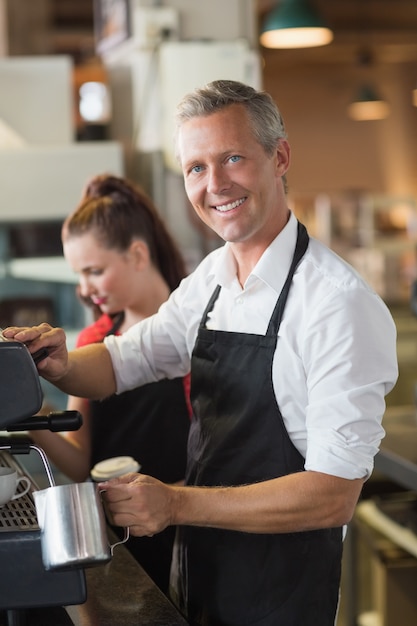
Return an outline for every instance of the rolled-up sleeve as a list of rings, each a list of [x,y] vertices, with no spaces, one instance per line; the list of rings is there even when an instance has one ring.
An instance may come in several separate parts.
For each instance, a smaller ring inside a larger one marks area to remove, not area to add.
[[[181,377],[189,373],[191,355],[203,309],[208,297],[206,281],[201,279],[198,272],[194,273],[182,281],[180,285],[162,305],[156,314],[139,322],[120,336],[111,335],[105,338],[105,344],[110,354],[114,369],[118,393],[164,378]]]
[[[398,369],[396,353],[396,329],[391,316],[380,298],[368,288],[340,290],[338,294],[333,294],[322,303],[320,319],[313,314],[306,335],[305,347],[308,399],[306,415],[307,436],[306,469],[324,472],[349,479],[370,477],[373,467],[373,461],[385,433],[382,424],[385,407],[385,396],[394,386],[398,376]]]

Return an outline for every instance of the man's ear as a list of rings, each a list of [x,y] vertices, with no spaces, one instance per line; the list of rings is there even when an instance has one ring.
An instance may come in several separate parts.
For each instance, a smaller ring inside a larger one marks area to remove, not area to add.
[[[278,143],[276,151],[277,159],[277,171],[278,175],[282,177],[288,171],[290,164],[290,154],[291,152],[289,142],[285,139],[280,139]]]

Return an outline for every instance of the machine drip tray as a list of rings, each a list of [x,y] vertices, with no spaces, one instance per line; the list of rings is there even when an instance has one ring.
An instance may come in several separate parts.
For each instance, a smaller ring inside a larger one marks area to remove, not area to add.
[[[38,626],[56,626],[72,624],[63,606],[76,605],[85,602],[87,596],[85,575],[84,570],[78,569],[55,572],[46,570],[43,564],[41,546],[41,531],[37,522],[36,511],[33,499],[33,494],[29,492],[18,499],[10,502],[0,508],[0,561],[3,573],[0,577],[0,612],[5,617],[7,626],[16,626],[25,625],[23,618],[26,613],[31,618],[26,620],[28,626],[36,626],[35,614],[43,615]],[[6,451],[0,454],[0,465],[15,467],[21,475],[22,470],[13,457]],[[61,610],[61,621],[46,621],[47,611]]]

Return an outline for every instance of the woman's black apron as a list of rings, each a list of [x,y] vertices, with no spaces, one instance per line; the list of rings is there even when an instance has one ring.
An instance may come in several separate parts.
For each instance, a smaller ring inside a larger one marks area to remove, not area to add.
[[[184,479],[186,467],[187,444],[190,422],[182,377],[170,380],[166,379],[153,383],[98,401],[91,401],[91,465],[113,456],[125,455],[134,457],[141,465],[141,472],[152,476],[164,482],[173,483]],[[163,591],[167,594],[175,531],[175,527],[170,527],[152,537],[130,537],[126,547]],[[108,334],[114,334],[117,330],[118,320]],[[125,531],[115,526],[114,531],[119,535]]]
[[[286,534],[254,534],[217,529],[196,528],[183,526],[178,530],[178,581],[173,579],[175,600],[190,624],[209,626],[225,625],[290,626],[333,626],[338,602],[342,546],[341,528]],[[303,470],[304,460],[290,440],[277,404],[272,381],[272,366],[280,324],[295,269],[307,249],[309,238],[304,225],[298,224],[297,244],[289,273],[274,310],[265,336],[212,330],[205,328],[207,318],[220,291],[220,285],[216,288],[203,315],[192,357],[191,397],[195,416],[190,431],[188,451],[187,485],[226,486],[256,483]]]

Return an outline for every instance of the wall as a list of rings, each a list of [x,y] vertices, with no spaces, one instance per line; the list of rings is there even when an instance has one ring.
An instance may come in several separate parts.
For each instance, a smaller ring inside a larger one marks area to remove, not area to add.
[[[285,65],[280,59],[279,51],[264,51],[264,86],[272,94],[283,114],[292,147],[292,164],[288,177],[290,186],[299,192],[316,191],[363,190],[389,194],[417,196],[417,108],[412,106],[411,92],[417,79],[417,68],[415,64],[391,64],[376,68],[373,72],[373,78],[381,92],[391,104],[391,113],[387,120],[356,122],[349,119],[346,112],[347,105],[353,96],[358,79],[356,69],[352,64],[309,64],[306,50],[306,62],[295,67],[289,63]]]
[[[164,6],[173,8],[179,12],[180,34],[182,40],[205,40],[209,39],[230,40],[240,37],[245,37],[252,46],[256,46],[257,34],[255,0],[211,0],[207,2],[192,0],[162,0],[158,2],[151,0],[132,0],[133,7],[147,7]]]

